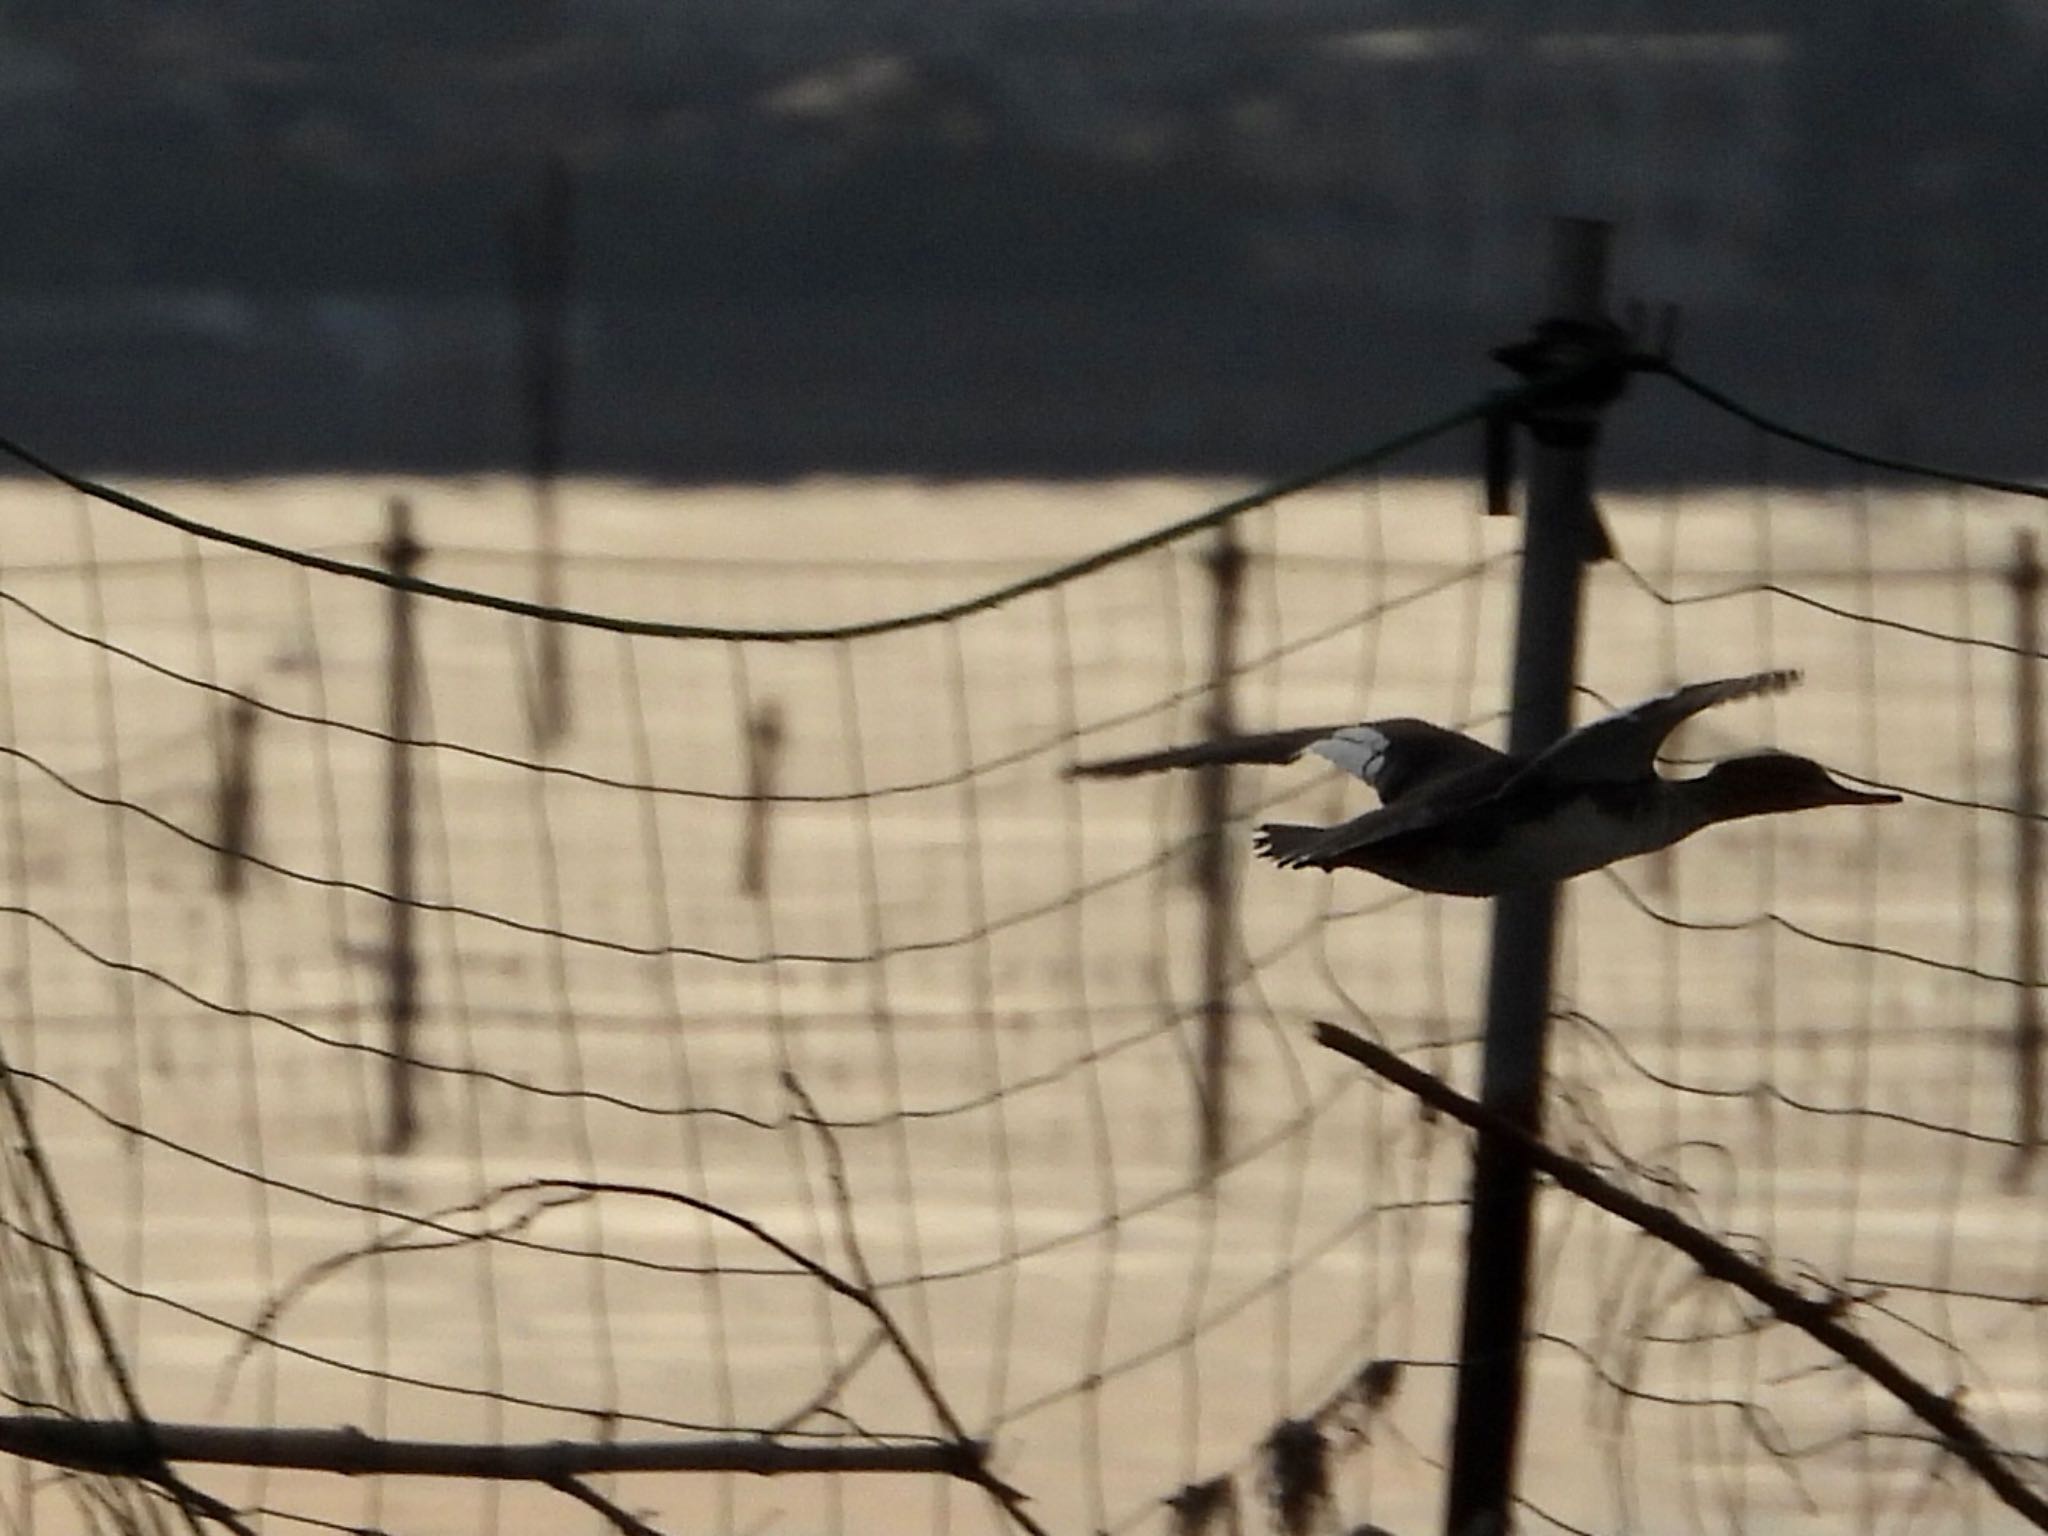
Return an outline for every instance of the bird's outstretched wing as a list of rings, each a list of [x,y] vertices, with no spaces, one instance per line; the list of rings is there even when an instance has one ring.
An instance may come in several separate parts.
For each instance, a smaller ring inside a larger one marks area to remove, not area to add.
[[[1435,824],[1442,818],[1438,808],[1430,802],[1412,800],[1403,805],[1384,806],[1330,827],[1270,823],[1260,826],[1254,836],[1255,852],[1287,868],[1334,868],[1343,858],[1394,836]]]
[[[1400,836],[1451,822],[1494,800],[1519,775],[1518,761],[1466,738],[1442,732],[1474,750],[1450,749],[1436,764],[1436,772],[1412,785],[1397,781],[1381,787],[1383,806],[1328,828],[1271,823],[1260,827],[1255,837],[1256,852],[1286,867],[1332,868],[1362,850]]]
[[[1527,772],[1560,782],[1597,782],[1639,778],[1654,771],[1655,757],[1669,735],[1689,717],[1716,705],[1756,695],[1783,692],[1801,679],[1797,670],[1776,670],[1744,676],[1684,685],[1613,712],[1576,729],[1531,760]]]
[[[1283,764],[1295,760],[1313,744],[1346,728],[1340,725],[1321,725],[1253,734],[1227,736],[1126,756],[1070,764],[1064,771],[1067,777],[1128,777],[1164,770],[1240,764]]]
[[[1503,754],[1463,734],[1406,717],[1354,724],[1313,726],[1219,738],[1122,757],[1076,763],[1064,770],[1069,777],[1125,777],[1164,770],[1220,765],[1283,764],[1311,752],[1374,787],[1386,804],[1479,767],[1506,763]]]
[[[1308,750],[1370,784],[1387,806],[1474,772],[1496,772],[1511,761],[1503,754],[1469,736],[1413,718],[1400,717],[1340,728],[1309,744]]]

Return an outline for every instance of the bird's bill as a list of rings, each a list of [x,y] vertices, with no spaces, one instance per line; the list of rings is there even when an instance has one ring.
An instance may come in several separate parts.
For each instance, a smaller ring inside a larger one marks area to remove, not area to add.
[[[1900,803],[1903,797],[1898,793],[1862,791],[1840,782],[1830,776],[1825,779],[1831,793],[1830,798],[1822,803],[1828,804],[1859,805]]]

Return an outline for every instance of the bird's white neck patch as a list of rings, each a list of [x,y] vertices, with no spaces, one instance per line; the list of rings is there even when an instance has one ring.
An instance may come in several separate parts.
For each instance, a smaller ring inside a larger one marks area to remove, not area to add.
[[[1308,750],[1376,788],[1385,770],[1390,741],[1386,734],[1369,725],[1355,725],[1338,731],[1312,744]]]

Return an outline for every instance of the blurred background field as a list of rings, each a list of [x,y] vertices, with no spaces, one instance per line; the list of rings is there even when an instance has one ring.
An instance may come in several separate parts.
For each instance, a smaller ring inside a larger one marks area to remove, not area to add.
[[[1286,874],[1248,859],[1252,821],[1349,815],[1365,793],[1308,764],[1236,775],[1227,999],[1234,1023],[1227,1158],[1211,1192],[1198,1169],[1195,1105],[1204,922],[1190,781],[1067,781],[1067,763],[1199,735],[1212,688],[1213,571],[1207,534],[963,617],[864,640],[664,639],[564,630],[572,729],[549,754],[531,743],[536,623],[421,598],[415,775],[420,1143],[388,1154],[387,592],[193,539],[56,489],[11,483],[0,577],[9,1055],[149,1410],[161,1420],[355,1426],[394,1436],[523,1440],[662,1433],[935,1434],[932,1416],[858,1314],[730,1227],[643,1199],[504,1188],[549,1177],[661,1186],[715,1202],[842,1266],[848,1209],[876,1283],[966,1421],[1051,1529],[1157,1528],[1176,1489],[1227,1472],[1255,1499],[1257,1446],[1282,1420],[1327,1411],[1371,1361],[1401,1361],[1400,1387],[1338,1459],[1342,1518],[1413,1532],[1437,1519],[1469,1139],[1307,1041],[1310,1020],[1345,1022],[1470,1085],[1488,909],[1351,876]],[[1857,1293],[1856,1321],[2019,1449],[2038,1426],[2039,1201],[2005,1183],[2015,1131],[2014,533],[2040,519],[1991,494],[1880,484],[1792,492],[1754,484],[1602,497],[1622,558],[1591,573],[1579,717],[1681,680],[1798,665],[1799,691],[1711,713],[1675,741],[1673,770],[1768,742],[1907,795],[1905,804],[1728,826],[1569,887],[1549,1114],[1552,1139],[1791,1275]],[[1915,1522],[2009,1528],[1898,1411],[1670,1253],[1546,1194],[1524,1513],[1532,1528],[1833,1530]],[[566,482],[562,601],[577,609],[761,630],[854,621],[950,604],[1201,509],[1239,487],[1162,479],[1062,485],[840,481],[685,492]],[[1469,483],[1387,476],[1304,494],[1237,520],[1247,564],[1232,690],[1241,727],[1416,713],[1499,740],[1518,523],[1484,519]],[[211,524],[375,564],[390,495],[408,499],[430,580],[525,594],[532,530],[517,482],[318,480],[126,487]],[[983,1519],[981,1494],[910,1479],[636,1476],[604,1485],[661,1528],[882,1530]],[[206,1480],[235,1505],[404,1532],[512,1528],[562,1514],[548,1491],[255,1472]],[[107,1383],[53,1307],[17,1208],[7,1228],[14,1392],[106,1408]],[[225,721],[234,693],[255,699],[252,855],[238,900],[215,888]],[[22,1472],[14,1518],[68,1531],[64,1490]],[[844,1208],[785,1071],[811,1096],[849,1170]],[[780,720],[772,782],[761,781],[760,722]],[[404,1224],[427,1211],[474,1241]]]

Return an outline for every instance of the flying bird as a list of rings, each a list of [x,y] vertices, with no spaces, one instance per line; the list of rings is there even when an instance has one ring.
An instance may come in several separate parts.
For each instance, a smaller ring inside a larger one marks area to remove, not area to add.
[[[1708,826],[1740,818],[1830,806],[1897,803],[1899,795],[1853,790],[1806,757],[1772,751],[1724,759],[1697,778],[1674,780],[1658,775],[1655,759],[1663,743],[1684,720],[1719,703],[1784,691],[1800,680],[1798,671],[1780,670],[1681,686],[1593,720],[1527,759],[1511,756],[1452,730],[1407,717],[1228,737],[1120,758],[1074,764],[1070,776],[1121,777],[1165,769],[1251,763],[1280,764],[1312,752],[1374,787],[1382,807],[1328,828],[1276,823],[1259,827],[1254,844],[1258,854],[1288,868],[1360,868],[1421,891],[1482,897],[1525,886],[1555,882],[1673,844]]]

